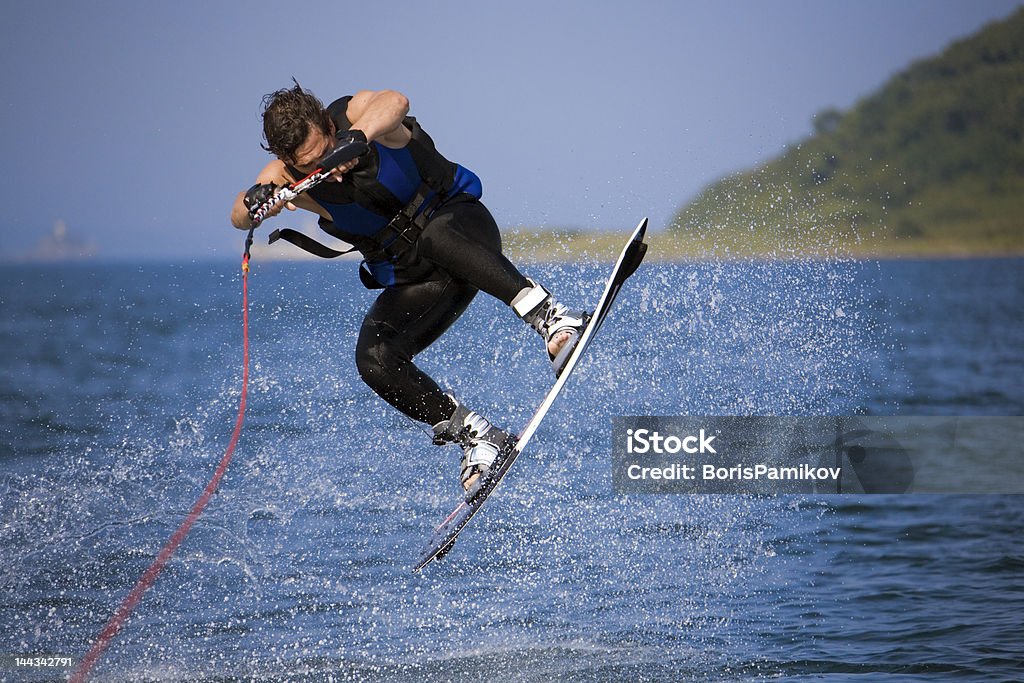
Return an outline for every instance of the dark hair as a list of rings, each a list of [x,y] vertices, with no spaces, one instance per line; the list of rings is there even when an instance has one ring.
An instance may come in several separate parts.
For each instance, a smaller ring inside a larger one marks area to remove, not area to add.
[[[309,91],[302,88],[293,77],[294,87],[279,90],[264,96],[262,103],[263,132],[267,144],[261,146],[282,159],[291,160],[299,146],[305,141],[311,126],[319,128],[324,134],[329,135],[331,122],[330,117],[321,101]]]

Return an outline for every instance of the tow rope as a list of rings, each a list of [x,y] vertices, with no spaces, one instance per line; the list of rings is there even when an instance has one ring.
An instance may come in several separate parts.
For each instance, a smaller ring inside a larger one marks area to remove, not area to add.
[[[106,624],[69,679],[70,683],[82,683],[142,598],[145,591],[151,587],[176,550],[181,544],[215,492],[230,462],[240,437],[246,407],[249,367],[248,281],[250,254],[254,232],[275,206],[292,200],[330,177],[331,171],[342,164],[366,152],[368,148],[365,138],[350,132],[339,138],[339,144],[322,158],[316,170],[292,185],[278,188],[273,196],[254,212],[245,243],[242,261],[243,359],[242,386],[238,414],[229,444],[213,476],[185,519],[166,543],[155,559]]]
[[[73,683],[85,681],[88,673],[107,648],[133,610],[141,600],[143,595],[153,584],[178,547],[183,541],[215,492],[231,460],[241,433],[246,405],[249,369],[248,280],[250,253],[255,226],[248,232],[242,263],[243,360],[242,383],[239,407],[234,429],[228,446],[213,476],[185,519],[166,543],[155,559],[107,623],[69,680]]]

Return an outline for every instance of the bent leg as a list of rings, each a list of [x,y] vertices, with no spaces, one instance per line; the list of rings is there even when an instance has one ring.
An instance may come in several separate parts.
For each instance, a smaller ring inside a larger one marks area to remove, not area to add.
[[[427,224],[417,243],[419,254],[459,279],[468,282],[478,289],[508,304],[525,288],[532,285],[503,254],[499,229],[487,208],[480,202],[470,198],[457,198],[438,211]]]
[[[571,350],[585,323],[585,315],[559,304],[544,287],[526,278],[502,253],[500,232],[491,214],[483,204],[471,197],[461,196],[452,200],[436,213],[426,225],[417,243],[418,253],[457,278],[465,281],[512,307],[516,314],[541,334],[557,375],[565,358]]]
[[[361,327],[356,347],[356,364],[362,379],[380,397],[411,418],[432,425],[437,424],[451,417],[455,404],[432,379],[414,364],[413,358],[432,343],[460,317],[477,292],[475,287],[451,278],[412,284],[385,289],[368,312]]]

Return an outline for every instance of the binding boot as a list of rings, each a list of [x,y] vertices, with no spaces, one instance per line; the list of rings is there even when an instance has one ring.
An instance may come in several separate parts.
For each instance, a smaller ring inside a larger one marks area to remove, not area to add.
[[[513,440],[511,435],[493,425],[485,418],[477,413],[466,408],[451,397],[456,406],[451,418],[433,426],[434,443],[438,445],[457,443],[464,451],[460,471],[460,480],[466,495],[466,500],[470,500],[476,496],[499,455]]]
[[[580,335],[590,318],[589,314],[569,309],[560,303],[543,287],[530,279],[531,286],[519,292],[510,304],[516,314],[539,333],[543,338],[556,376],[560,375],[570,354],[575,347]]]

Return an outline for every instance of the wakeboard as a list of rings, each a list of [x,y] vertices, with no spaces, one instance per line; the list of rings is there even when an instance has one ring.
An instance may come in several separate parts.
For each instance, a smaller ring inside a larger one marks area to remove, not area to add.
[[[468,500],[464,500],[437,526],[414,568],[417,572],[433,561],[442,558],[454,545],[459,535],[494,490],[531,439],[590,343],[603,324],[625,281],[637,270],[647,252],[647,245],[643,241],[649,221],[645,218],[636,227],[619,256],[610,274],[603,292],[596,305],[590,319],[567,358],[556,360],[562,366],[556,380],[535,412],[515,440],[497,458],[485,481],[475,496]]]

